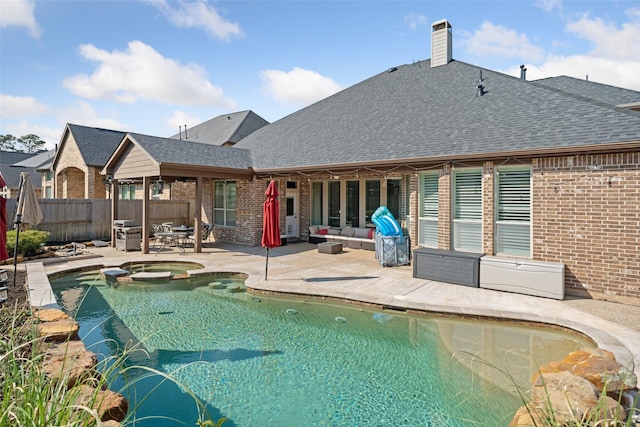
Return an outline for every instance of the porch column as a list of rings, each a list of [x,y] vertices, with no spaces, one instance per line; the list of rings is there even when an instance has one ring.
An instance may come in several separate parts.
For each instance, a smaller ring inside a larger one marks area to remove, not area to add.
[[[195,204],[195,208],[194,241],[194,250],[197,254],[202,252],[202,242],[200,236],[202,236],[202,211],[203,177],[197,177],[196,184]]]
[[[119,188],[117,179],[112,179],[111,186],[111,216],[110,233],[111,239],[110,243],[112,248],[115,248],[116,244],[116,236],[115,230],[113,226],[118,214]]]
[[[150,235],[149,218],[149,212],[150,204],[149,200],[150,182],[150,177],[143,177],[143,183],[142,216],[142,254],[149,254],[149,239]]]

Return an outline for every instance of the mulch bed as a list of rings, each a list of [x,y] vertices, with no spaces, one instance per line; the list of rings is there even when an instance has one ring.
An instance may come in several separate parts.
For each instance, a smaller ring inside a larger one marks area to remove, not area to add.
[[[27,302],[27,293],[25,287],[25,280],[26,272],[18,270],[17,273],[15,286],[13,285],[14,277],[14,270],[13,266],[8,265],[1,267],[6,270],[8,274],[9,280],[6,286],[8,293],[8,299],[0,304],[0,307],[14,307],[16,303],[21,305]]]

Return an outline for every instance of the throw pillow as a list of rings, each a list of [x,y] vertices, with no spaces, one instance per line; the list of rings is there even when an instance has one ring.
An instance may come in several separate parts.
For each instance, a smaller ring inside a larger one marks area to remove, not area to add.
[[[370,239],[374,239],[375,231],[375,229],[371,228],[369,230],[368,238]]]
[[[328,229],[319,229],[317,234],[323,235],[327,235],[328,233]]]
[[[316,234],[320,228],[316,225],[309,227],[309,233],[312,234]]]
[[[358,238],[368,238],[369,232],[370,231],[366,228],[356,228],[355,231],[355,237]]]

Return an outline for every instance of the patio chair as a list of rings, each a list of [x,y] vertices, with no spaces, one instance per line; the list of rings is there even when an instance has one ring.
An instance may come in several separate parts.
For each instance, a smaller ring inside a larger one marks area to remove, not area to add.
[[[201,242],[206,242],[209,238],[211,232],[213,228],[213,224],[202,223],[200,236]],[[187,240],[191,245],[195,246],[195,240],[196,238],[194,233],[187,235]]]

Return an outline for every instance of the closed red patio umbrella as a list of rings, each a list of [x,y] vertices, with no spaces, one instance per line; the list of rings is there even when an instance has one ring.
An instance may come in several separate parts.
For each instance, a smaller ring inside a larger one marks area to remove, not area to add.
[[[6,245],[7,217],[6,216],[6,199],[4,195],[0,194],[0,261],[2,261],[9,258],[9,257]],[[3,178],[0,172],[0,190],[7,186]]]
[[[279,222],[279,204],[278,197],[279,195],[275,181],[271,180],[264,195],[266,196],[263,207],[263,223],[262,246],[266,248],[265,280],[267,280],[268,270],[269,249],[281,245]]]

